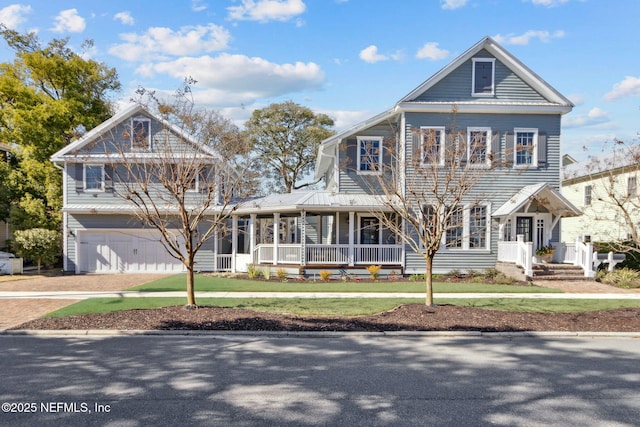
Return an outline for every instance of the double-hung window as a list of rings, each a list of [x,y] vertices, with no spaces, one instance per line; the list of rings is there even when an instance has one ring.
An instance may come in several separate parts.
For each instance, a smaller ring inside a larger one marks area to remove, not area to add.
[[[83,173],[84,187],[84,191],[91,191],[95,192],[104,191],[105,187],[104,182],[104,165],[95,165],[85,164]]]
[[[483,204],[479,205],[475,204],[470,206],[458,206],[454,209],[450,211],[444,243],[447,249],[470,250],[489,250],[489,234],[490,230],[488,226],[489,222],[489,205]]]
[[[514,131],[515,146],[514,153],[514,162],[516,166],[527,167],[533,167],[537,166],[537,153],[538,133],[538,129],[516,128]]]
[[[442,166],[444,165],[445,157],[445,127],[421,127],[421,162],[423,165],[434,164]]]
[[[491,130],[490,128],[482,127],[469,127],[467,134],[467,158],[469,163],[473,165],[488,165],[490,161],[490,152]]]
[[[151,123],[150,119],[143,117],[136,117],[131,119],[131,146],[133,150],[151,150]]]
[[[584,188],[584,206],[590,206],[592,203],[592,186],[590,185],[586,185]]]
[[[472,96],[494,96],[495,80],[495,58],[472,58]]]
[[[380,172],[382,163],[383,137],[357,137],[358,145],[358,171],[366,173],[375,173]]]

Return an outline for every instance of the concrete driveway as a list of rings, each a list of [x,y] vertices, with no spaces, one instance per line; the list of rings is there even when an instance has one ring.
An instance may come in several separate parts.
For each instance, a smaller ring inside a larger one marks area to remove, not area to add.
[[[86,275],[73,275],[51,276],[32,275],[0,276],[0,291],[120,291],[167,276],[167,274],[114,274],[106,275],[88,274]],[[77,301],[73,299],[0,299],[0,330],[5,330],[71,304]]]

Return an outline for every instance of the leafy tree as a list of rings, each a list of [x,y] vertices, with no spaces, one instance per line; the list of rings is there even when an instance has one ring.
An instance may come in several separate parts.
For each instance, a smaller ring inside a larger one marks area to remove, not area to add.
[[[41,228],[35,228],[26,230],[19,230],[15,232],[14,241],[14,250],[22,257],[26,259],[37,263],[38,273],[40,273],[41,268],[41,264],[50,265],[54,264],[60,253],[60,247],[61,237],[60,232]]]
[[[264,184],[267,189],[273,192],[290,192],[295,189],[304,188],[314,183],[299,183],[310,171],[315,162],[317,151],[321,141],[331,136],[333,132],[334,120],[324,114],[316,114],[308,108],[299,105],[291,101],[282,103],[272,104],[263,109],[255,110],[250,118],[245,124],[245,133],[248,141],[253,149],[260,158],[264,176],[267,180]]]
[[[10,211],[10,220],[15,229],[31,228],[33,220],[26,221],[33,209],[33,200],[39,200],[45,215],[38,217],[39,226],[54,229],[60,225],[61,189],[61,175],[48,160],[50,156],[73,140],[85,129],[91,129],[112,116],[112,109],[107,97],[111,92],[121,89],[116,71],[102,63],[84,58],[68,46],[68,39],[53,39],[44,47],[34,33],[21,34],[0,25],[0,34],[6,43],[15,53],[14,61],[0,64],[0,141],[10,145],[16,161],[8,175],[7,180],[12,197],[10,210],[1,210],[4,219]],[[82,48],[91,48],[92,42],[86,41]]]

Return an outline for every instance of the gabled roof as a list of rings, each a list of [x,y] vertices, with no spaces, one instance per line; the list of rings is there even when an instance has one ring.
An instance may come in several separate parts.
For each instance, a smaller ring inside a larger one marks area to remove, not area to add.
[[[118,113],[86,133],[81,137],[63,148],[51,156],[50,160],[57,163],[62,163],[69,158],[77,158],[74,152],[93,142],[104,134],[130,118],[138,114],[144,114],[152,118],[189,143],[200,150],[205,154],[211,156],[217,156],[217,154],[210,148],[201,144],[191,136],[175,125],[153,114],[140,104],[134,104],[118,112]],[[135,155],[140,156],[139,152]]]
[[[617,149],[605,154],[598,156],[591,156],[585,160],[565,165],[561,170],[561,180],[564,181],[578,180],[584,178],[601,176],[601,174],[612,172],[619,173],[640,169],[640,146],[635,145],[624,148]]]
[[[524,81],[537,91],[550,102],[556,104],[570,108],[574,106],[572,102],[561,94],[525,65],[499,45],[495,40],[487,36],[474,45],[416,88],[400,100],[399,104],[407,102],[411,102],[418,96],[428,90],[447,76],[483,49],[489,52]]]
[[[493,217],[506,217],[514,214],[532,201],[536,200],[554,214],[563,217],[569,217],[578,216],[583,213],[557,191],[544,182],[524,187],[513,196],[492,214]]]

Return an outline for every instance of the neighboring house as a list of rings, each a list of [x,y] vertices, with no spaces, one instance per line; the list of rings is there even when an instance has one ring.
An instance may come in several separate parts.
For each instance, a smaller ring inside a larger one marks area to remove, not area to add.
[[[427,129],[445,144],[453,143],[445,135],[452,124],[474,141],[474,152],[465,154],[462,162],[478,161],[477,168],[484,168],[488,159],[499,159],[497,167],[489,169],[469,193],[459,214],[460,225],[446,236],[434,261],[434,272],[465,271],[495,267],[498,261],[515,263],[520,259],[528,259],[527,274],[531,274],[532,251],[541,245],[556,244],[560,241],[560,218],[579,215],[579,211],[560,194],[560,139],[561,117],[572,110],[573,104],[489,37],[481,40],[400,100],[388,110],[326,140],[320,145],[314,176],[325,180],[325,190],[272,195],[239,204],[230,223],[228,238],[213,241],[201,251],[198,268],[203,271],[221,270],[246,271],[248,263],[310,276],[323,269],[344,273],[363,272],[365,267],[376,263],[402,274],[424,273],[425,265],[421,256],[410,249],[399,236],[382,227],[374,213],[385,208],[380,196],[367,180],[376,171],[371,162],[388,163],[391,157],[384,147],[389,140],[401,154],[408,155],[414,150],[413,129]],[[137,119],[154,121],[153,117],[143,110],[132,108],[119,114],[54,156],[52,160],[64,166],[64,236],[65,270],[78,272],[179,271],[183,268],[169,259],[153,232],[142,229],[128,205],[113,195],[109,174],[102,166],[100,153],[93,153],[92,139],[109,129],[132,125]],[[412,172],[407,169],[397,184],[402,187]]]
[[[579,211],[560,194],[560,140],[561,116],[572,110],[573,104],[494,41],[487,36],[401,99],[390,109],[326,140],[320,146],[315,171],[315,178],[325,178],[325,191],[297,192],[258,199],[239,207],[238,214],[249,214],[249,246],[258,264],[297,268],[309,275],[314,270],[331,267],[343,272],[379,263],[402,274],[425,273],[424,259],[404,244],[400,238],[382,227],[373,213],[384,205],[366,178],[375,171],[370,162],[391,162],[385,146],[388,140],[408,157],[414,148],[413,129],[429,129],[442,142],[454,119],[456,127],[482,146],[476,146],[484,159],[501,159],[498,167],[490,170],[469,193],[460,217],[460,228],[448,234],[434,260],[434,272],[492,268],[499,261],[515,262],[518,257],[517,234],[530,243],[529,253],[542,245],[557,244],[560,239],[560,217],[580,215]],[[410,177],[400,175],[400,187]],[[446,240],[452,236],[457,239],[455,244]],[[471,203],[479,198],[484,201],[478,205]],[[485,167],[483,159],[477,167]],[[463,161],[472,161],[469,154]]]
[[[63,168],[63,236],[64,270],[79,273],[172,272],[184,271],[183,264],[171,256],[162,244],[158,231],[151,227],[145,227],[137,217],[133,205],[118,194],[128,173],[119,159],[123,157],[141,166],[137,170],[154,161],[168,159],[166,152],[183,153],[197,153],[207,165],[216,158],[215,153],[199,144],[179,129],[153,115],[140,105],[133,105],[117,114],[52,156],[51,160]],[[224,246],[224,239],[210,239],[196,256],[198,270],[211,271],[219,269],[218,248]],[[197,205],[202,202],[203,193],[211,194],[210,186],[216,184],[194,177],[193,191],[188,191],[188,204]],[[161,202],[161,195],[157,195],[159,211],[169,217],[176,212],[175,207]],[[229,269],[228,254],[223,260]],[[151,192],[155,191],[151,182]]]
[[[562,195],[583,211],[582,217],[562,219],[562,241],[573,242],[578,238],[597,242],[622,242],[632,240],[634,231],[640,231],[640,202],[638,190],[638,183],[640,171],[640,146],[620,147],[607,154],[591,157],[585,160],[566,164],[562,170]]]

